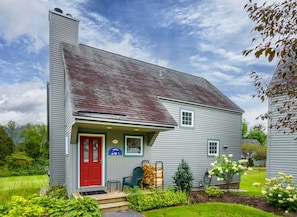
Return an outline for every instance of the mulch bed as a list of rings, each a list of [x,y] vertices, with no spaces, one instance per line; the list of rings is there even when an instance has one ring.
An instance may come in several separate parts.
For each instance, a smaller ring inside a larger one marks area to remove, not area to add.
[[[222,196],[218,198],[208,197],[204,191],[195,191],[191,193],[191,201],[193,204],[198,203],[220,202],[224,203],[241,204],[250,206],[279,216],[293,217],[297,217],[297,212],[290,212],[289,214],[285,213],[285,211],[277,209],[277,208],[267,203],[266,198],[262,197],[249,196],[231,192],[225,192]]]

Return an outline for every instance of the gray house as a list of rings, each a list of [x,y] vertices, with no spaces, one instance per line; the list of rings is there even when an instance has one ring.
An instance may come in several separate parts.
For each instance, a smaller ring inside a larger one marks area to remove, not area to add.
[[[278,172],[283,172],[289,175],[293,175],[295,178],[296,183],[297,171],[297,146],[296,133],[289,133],[291,129],[286,129],[286,128],[278,130],[274,128],[268,128],[267,156],[267,177],[270,178],[279,176]],[[286,70],[287,66],[286,64],[291,64],[291,60],[287,60],[285,64],[280,64],[276,70],[270,82],[271,86],[276,83],[280,85],[280,87],[284,87],[283,91],[279,91],[279,93],[275,93],[269,100],[268,111],[271,112],[271,117],[268,121],[268,126],[276,124],[279,119],[285,117],[286,113],[281,114],[277,111],[283,107],[283,102],[292,100],[288,96],[286,91],[290,88],[296,88],[296,82],[292,79],[288,80],[280,79],[278,75],[278,69]],[[291,113],[296,114],[296,111],[291,111]],[[296,64],[293,66],[296,67]]]
[[[206,170],[211,168],[210,163],[214,161],[215,154],[234,154],[234,160],[239,160],[241,156],[241,131],[243,110],[205,79],[98,49],[78,43],[78,20],[55,10],[49,12],[50,36],[50,79],[48,87],[48,109],[50,153],[50,185],[66,185],[69,195],[73,192],[82,192],[106,189],[108,180],[121,180],[125,176],[131,175],[133,168],[141,165],[143,160],[163,163],[163,173],[165,187],[173,184],[173,176],[181,160],[185,159],[189,164],[194,175],[194,186],[198,186],[203,179]],[[233,183],[238,184],[240,178],[236,178]]]

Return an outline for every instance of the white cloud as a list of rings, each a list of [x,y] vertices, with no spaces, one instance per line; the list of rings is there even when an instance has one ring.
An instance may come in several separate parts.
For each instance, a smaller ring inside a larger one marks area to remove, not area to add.
[[[230,99],[243,109],[244,107],[245,113],[243,114],[243,118],[246,119],[249,124],[249,127],[252,127],[258,124],[261,124],[267,128],[267,120],[255,119],[258,117],[262,114],[266,113],[268,109],[268,105],[267,102],[262,103],[259,99],[255,98],[252,97],[252,93],[248,94],[238,94],[230,97]]]
[[[21,125],[32,122],[37,123],[41,122],[46,124],[46,89],[43,87],[45,86],[43,82],[39,80],[34,81],[14,84],[10,85],[6,84],[0,86],[0,124],[4,125],[10,120],[14,121]]]
[[[42,2],[37,0],[33,0],[28,3],[27,1],[9,0],[0,0],[0,35],[5,39],[7,44],[14,43],[25,43],[27,46],[29,52],[37,52],[43,47],[47,44],[48,33],[47,35],[48,23],[47,16],[45,16],[48,10],[47,5]],[[26,40],[22,40],[24,36],[28,36]]]

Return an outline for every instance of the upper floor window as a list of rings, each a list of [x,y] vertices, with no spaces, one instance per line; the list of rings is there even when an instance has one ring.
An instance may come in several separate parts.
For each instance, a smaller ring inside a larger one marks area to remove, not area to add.
[[[208,149],[207,147],[208,151],[208,156],[214,156],[219,154],[219,140],[208,140]]]
[[[181,113],[180,118],[181,118],[180,122],[182,127],[194,127],[194,113],[193,111],[185,110],[181,110]]]

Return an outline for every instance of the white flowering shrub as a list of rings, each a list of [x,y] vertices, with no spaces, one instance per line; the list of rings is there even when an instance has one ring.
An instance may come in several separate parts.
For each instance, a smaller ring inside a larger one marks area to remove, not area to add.
[[[297,211],[297,185],[293,185],[293,176],[291,175],[286,175],[285,173],[279,172],[279,177],[277,178],[275,177],[270,179],[266,179],[266,182],[264,187],[263,188],[262,193],[266,199],[268,203],[278,208],[290,211]]]
[[[226,184],[228,190],[229,188],[229,184],[232,182],[234,175],[239,175],[244,174],[246,173],[247,167],[243,166],[242,164],[246,163],[245,162],[239,161],[233,161],[230,159],[234,156],[231,154],[227,155],[229,156],[223,155],[217,155],[215,156],[217,160],[210,165],[214,168],[208,171],[210,177],[212,176],[216,176],[218,181],[224,181]]]

